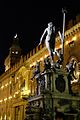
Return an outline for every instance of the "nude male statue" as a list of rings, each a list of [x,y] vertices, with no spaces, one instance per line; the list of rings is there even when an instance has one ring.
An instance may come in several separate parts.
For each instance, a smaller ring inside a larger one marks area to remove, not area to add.
[[[46,47],[48,50],[50,57],[50,61],[52,66],[53,64],[53,54],[54,56],[53,52],[54,54],[55,42],[55,25],[54,27],[52,22],[50,22],[49,21],[48,26],[44,31],[41,37],[39,45],[40,45],[42,41],[44,36],[46,35],[44,34],[48,34],[46,36],[45,43]]]

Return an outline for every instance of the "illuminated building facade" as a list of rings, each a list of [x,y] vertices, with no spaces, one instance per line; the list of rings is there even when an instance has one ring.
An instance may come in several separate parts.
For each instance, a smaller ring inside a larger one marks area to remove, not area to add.
[[[33,98],[35,99],[40,99],[39,96],[39,95],[41,94],[37,95],[37,89],[36,91],[37,86],[35,78],[32,81],[33,71],[36,64],[36,60],[38,62],[40,62],[40,68],[41,72],[43,71],[44,67],[43,68],[44,60],[48,55],[48,52],[45,46],[46,45],[42,45],[38,46],[31,51],[25,56],[23,57],[21,54],[21,49],[18,44],[18,43],[15,42],[15,39],[17,40],[19,38],[17,37],[15,38],[14,37],[13,43],[8,56],[5,60],[5,71],[0,77],[0,120],[24,120],[26,116],[25,113],[25,109],[27,106],[28,102],[35,101]],[[75,25],[72,25],[71,22],[67,29],[65,33],[64,54],[64,60],[63,65],[64,69],[66,65],[67,64],[73,59],[77,62],[76,69],[75,73],[74,74],[77,78],[76,80],[74,79],[71,84],[73,92],[77,94],[78,93],[79,95],[80,87],[80,52],[79,54],[80,48],[80,21],[79,17],[76,17]],[[59,36],[57,36],[56,39],[56,48],[59,52],[62,46],[61,45]],[[33,96],[38,96],[38,97],[33,97],[32,99],[28,100],[25,100],[28,98]],[[55,61],[58,59],[56,55],[55,55],[54,59]],[[70,26],[71,25],[73,26]]]

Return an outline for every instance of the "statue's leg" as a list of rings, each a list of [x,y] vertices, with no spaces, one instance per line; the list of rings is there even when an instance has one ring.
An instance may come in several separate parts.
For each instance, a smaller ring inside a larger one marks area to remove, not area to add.
[[[53,53],[51,49],[50,49],[49,53],[50,51],[49,55],[50,54],[51,65],[53,65],[54,61],[53,60]]]
[[[50,50],[51,62],[53,65],[54,61],[53,59],[55,58],[53,58],[54,56],[53,52],[54,50],[54,45],[53,47],[51,43],[50,44]]]
[[[49,42],[46,42],[46,48],[47,48],[49,53],[50,59],[51,64],[53,65],[53,51],[52,50]]]

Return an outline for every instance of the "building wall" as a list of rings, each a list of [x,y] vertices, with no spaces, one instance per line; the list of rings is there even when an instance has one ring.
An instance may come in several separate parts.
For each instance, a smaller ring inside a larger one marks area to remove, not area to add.
[[[36,83],[35,79],[34,81],[31,80],[33,73],[34,67],[36,63],[36,61],[40,61],[40,68],[42,72],[43,70],[43,65],[44,59],[47,55],[48,57],[48,52],[44,44],[43,45],[41,44],[38,48],[38,46],[31,51],[25,56],[24,57],[22,56],[19,63],[15,64],[14,66],[3,73],[0,77],[0,120],[4,119],[5,120],[6,120],[6,117],[9,120],[23,120],[25,116],[25,109],[27,102],[27,100],[25,100],[25,97],[28,97],[26,96],[36,94]],[[66,29],[65,35],[64,52],[64,59],[63,66],[65,67],[69,60],[73,57],[74,57],[79,65],[80,61],[80,52],[79,54],[80,48],[80,23],[79,23],[74,26],[67,30]],[[61,45],[59,36],[57,37],[56,38],[56,49],[61,49]],[[55,57],[55,62],[58,59],[56,55]],[[80,75],[80,72],[79,73]]]

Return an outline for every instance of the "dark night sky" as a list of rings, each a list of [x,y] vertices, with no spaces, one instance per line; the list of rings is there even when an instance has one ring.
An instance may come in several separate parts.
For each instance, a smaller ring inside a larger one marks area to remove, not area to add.
[[[6,0],[4,3],[4,1],[0,3],[0,69],[1,73],[2,71],[4,60],[7,56],[9,51],[10,46],[11,46],[14,35],[17,33],[20,40],[20,43],[21,47],[25,53],[26,53],[33,48],[39,43],[39,40],[45,28],[46,26],[47,28],[47,23],[52,21],[55,24],[56,28],[61,27],[62,23],[62,11],[61,13],[62,8],[66,8],[68,12],[67,11],[66,18],[66,22],[71,19],[74,18],[75,18],[76,15],[80,13],[80,6],[78,1],[70,0],[65,1],[67,0],[62,1],[56,0],[53,1],[49,0],[41,0],[33,1],[29,0],[23,1],[25,0],[20,1],[16,0]]]

